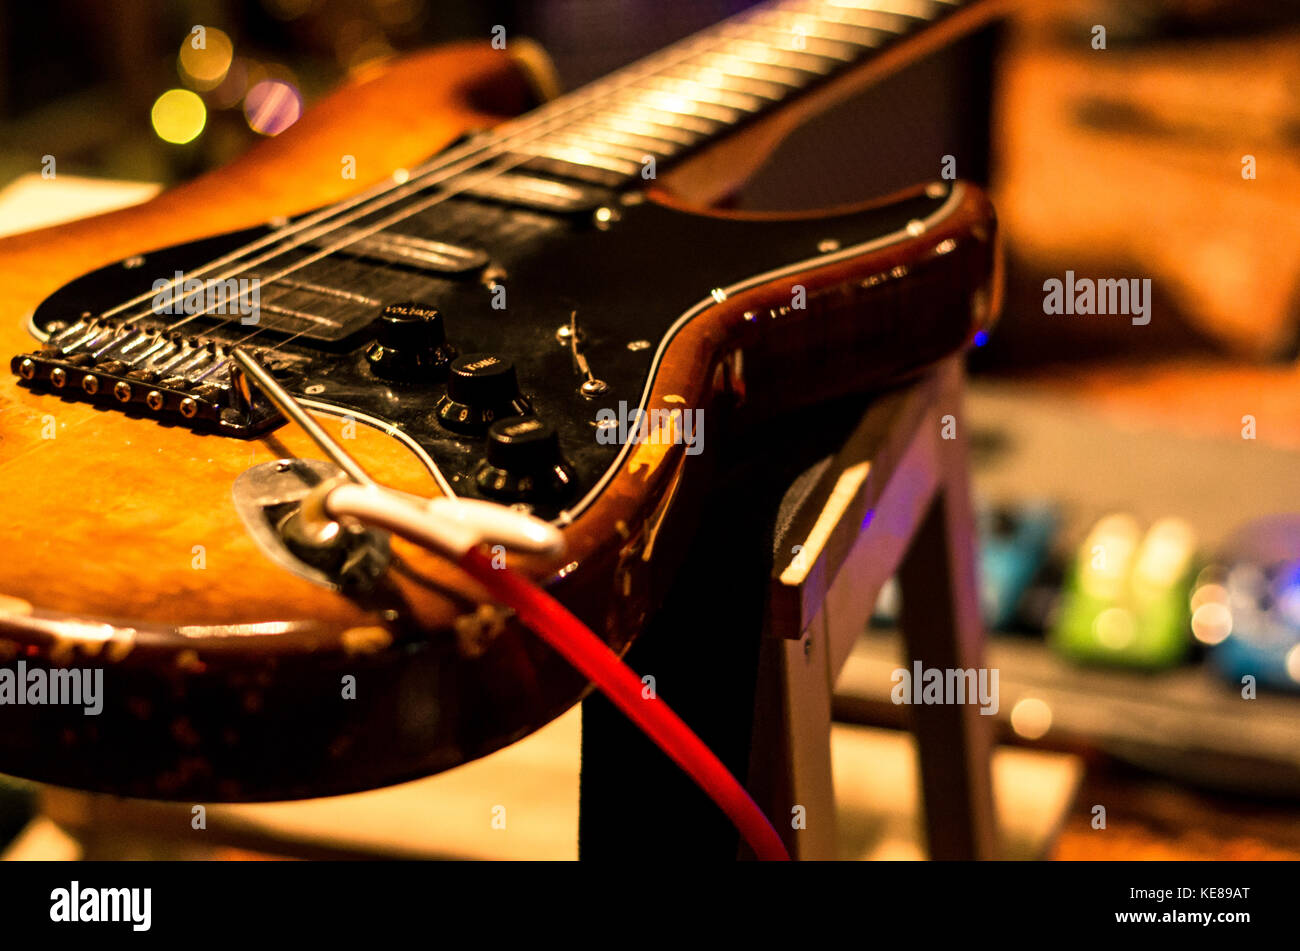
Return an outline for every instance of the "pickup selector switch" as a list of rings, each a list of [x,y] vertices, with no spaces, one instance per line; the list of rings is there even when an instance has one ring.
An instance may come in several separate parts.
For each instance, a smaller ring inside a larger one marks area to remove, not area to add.
[[[488,428],[486,457],[475,471],[475,485],[482,494],[498,500],[512,502],[563,498],[574,485],[574,473],[562,456],[556,430],[532,415],[498,420]]]
[[[443,318],[437,309],[421,303],[409,301],[391,304],[385,307],[378,322],[377,339],[366,352],[366,358],[375,374],[384,379],[408,382],[435,382],[446,378],[449,366],[457,351],[447,343]]]
[[[453,432],[472,435],[482,434],[495,420],[525,415],[531,411],[529,405],[519,392],[515,368],[512,362],[496,354],[474,353],[462,356],[452,362],[447,385],[447,393],[436,405],[435,414],[439,423]]]

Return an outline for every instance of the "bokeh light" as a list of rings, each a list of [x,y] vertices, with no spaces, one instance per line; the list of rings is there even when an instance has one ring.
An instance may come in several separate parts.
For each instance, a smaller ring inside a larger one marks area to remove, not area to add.
[[[201,98],[191,90],[172,88],[159,96],[152,107],[151,120],[156,134],[165,141],[175,144],[182,144],[192,141],[203,131],[206,123],[206,108]]]
[[[1295,682],[1300,683],[1300,645],[1296,645],[1290,649],[1285,657],[1284,663],[1288,676]]]
[[[1208,600],[1195,608],[1191,621],[1191,625],[1194,637],[1200,642],[1207,645],[1219,644],[1231,634],[1233,625],[1231,611],[1227,605],[1219,601]]]
[[[233,44],[226,32],[214,27],[206,27],[204,31],[204,48],[196,49],[193,44],[194,36],[189,34],[181,45],[178,61],[178,70],[183,80],[197,90],[208,90],[219,86],[226,76],[233,60]]]
[[[1042,700],[1035,698],[1023,698],[1013,706],[1010,716],[1011,726],[1017,734],[1027,739],[1034,740],[1043,737],[1050,729],[1052,721],[1051,708]]]
[[[276,79],[267,79],[256,83],[247,93],[244,103],[244,112],[249,126],[255,131],[263,135],[276,136],[294,124],[302,114],[302,98],[296,87],[288,81]]]
[[[208,100],[214,108],[227,109],[238,105],[246,93],[249,83],[249,63],[244,57],[236,57],[222,82],[208,93]]]

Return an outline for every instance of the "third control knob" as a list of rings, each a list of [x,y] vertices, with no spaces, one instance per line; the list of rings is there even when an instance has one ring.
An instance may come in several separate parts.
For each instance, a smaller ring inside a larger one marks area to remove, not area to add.
[[[528,414],[531,409],[519,392],[515,369],[512,362],[496,354],[474,353],[465,355],[453,361],[448,379],[447,392],[434,409],[437,420],[447,429],[463,434],[481,434],[494,420]]]
[[[532,416],[500,419],[488,428],[486,457],[475,472],[475,483],[480,492],[492,498],[510,502],[558,499],[567,495],[574,484],[574,473],[561,454],[557,433],[552,427]]]

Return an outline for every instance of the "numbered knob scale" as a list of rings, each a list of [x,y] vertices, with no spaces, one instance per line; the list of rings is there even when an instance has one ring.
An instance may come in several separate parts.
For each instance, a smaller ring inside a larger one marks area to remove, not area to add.
[[[508,502],[549,500],[559,500],[568,495],[575,482],[574,473],[562,456],[556,430],[535,417],[527,416],[498,420],[488,429],[486,457],[475,472],[475,484],[479,491],[488,497]]]
[[[447,392],[434,409],[437,421],[447,429],[460,434],[480,435],[497,419],[526,415],[532,410],[519,391],[515,369],[512,362],[496,354],[474,353],[465,355],[453,361],[448,379]]]

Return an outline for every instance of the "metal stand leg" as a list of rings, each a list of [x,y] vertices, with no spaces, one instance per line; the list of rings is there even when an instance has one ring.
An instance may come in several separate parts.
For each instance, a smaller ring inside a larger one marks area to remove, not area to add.
[[[939,488],[900,567],[901,625],[910,662],[921,661],[924,668],[979,670],[983,665],[984,632],[979,606],[966,442],[960,404],[961,376],[951,371],[942,376],[937,414],[929,423],[941,435],[943,416],[954,417],[953,439],[938,436]],[[933,859],[991,859],[997,854],[990,767],[991,724],[974,703],[911,706],[910,712],[918,746],[929,852]]]
[[[897,570],[904,600],[903,627],[911,658],[937,668],[980,668],[983,632],[978,609],[965,439],[960,408],[962,373],[960,360],[950,359],[907,388],[882,396],[867,412],[815,488],[786,503],[796,509],[784,544],[789,556],[778,560],[760,675],[750,787],[799,858],[833,858],[835,824],[829,741],[833,685],[870,616],[881,586]],[[933,858],[992,858],[996,853],[989,762],[991,726],[975,704],[910,707],[918,745],[929,849]],[[791,810],[802,806],[806,828],[790,829]]]

